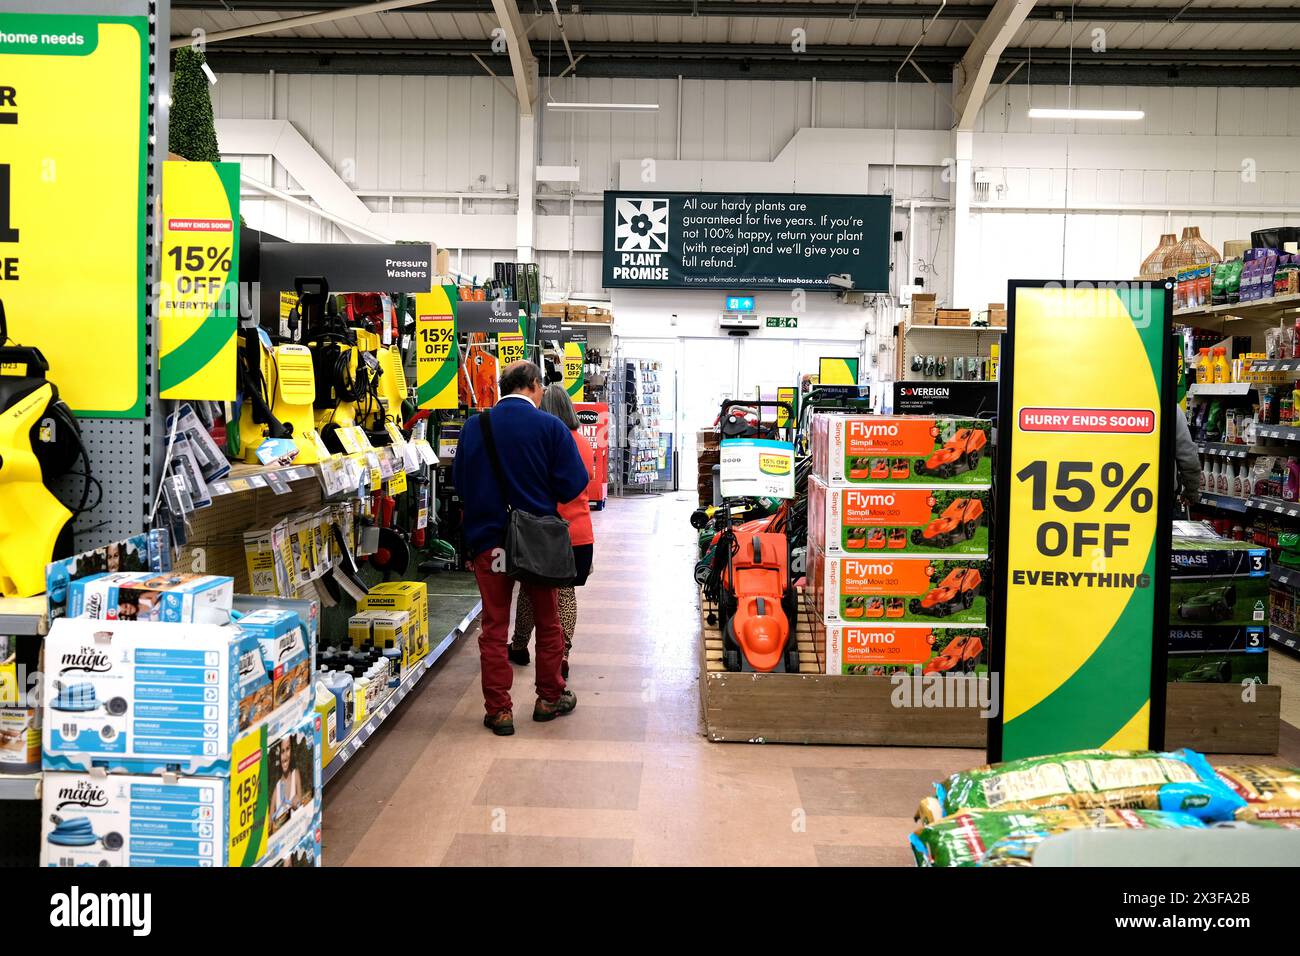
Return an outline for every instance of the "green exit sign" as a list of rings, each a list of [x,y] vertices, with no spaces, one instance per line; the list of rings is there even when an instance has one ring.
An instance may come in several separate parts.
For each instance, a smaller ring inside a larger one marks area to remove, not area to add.
[[[766,328],[783,328],[792,329],[798,327],[798,321],[797,317],[772,317],[770,316],[766,318]]]

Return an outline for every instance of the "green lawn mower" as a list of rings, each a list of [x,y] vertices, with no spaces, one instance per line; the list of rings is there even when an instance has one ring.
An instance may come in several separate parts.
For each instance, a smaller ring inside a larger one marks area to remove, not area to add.
[[[1179,603],[1176,614],[1180,620],[1202,622],[1219,622],[1231,618],[1236,601],[1236,588],[1232,585],[1223,585],[1202,591]]]

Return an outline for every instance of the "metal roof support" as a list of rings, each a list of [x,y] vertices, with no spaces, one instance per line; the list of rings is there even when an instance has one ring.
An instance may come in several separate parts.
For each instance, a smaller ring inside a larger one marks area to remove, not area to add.
[[[361,5],[321,11],[280,20],[273,20],[249,26],[207,33],[202,38],[202,42],[207,45],[227,40],[273,33],[326,22],[384,12],[428,3],[430,0],[383,0]],[[196,38],[192,36],[174,37],[170,44],[170,49],[178,49],[194,43]]]
[[[988,88],[1002,53],[1008,46],[1036,4],[1036,0],[998,0],[957,66],[961,82],[954,99],[955,130],[973,130],[976,117],[983,105]]]

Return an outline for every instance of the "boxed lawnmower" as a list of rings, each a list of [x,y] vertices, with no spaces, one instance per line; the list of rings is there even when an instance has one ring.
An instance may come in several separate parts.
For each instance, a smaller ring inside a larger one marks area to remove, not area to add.
[[[1221,538],[1206,525],[1198,522],[1176,522],[1172,541],[1169,622],[1170,627],[1223,626],[1266,626],[1269,622],[1268,606],[1270,582],[1269,550],[1243,542]]]
[[[992,477],[991,422],[979,419],[925,416],[883,416],[848,414],[819,414],[813,416],[812,431],[813,473],[831,486],[926,484],[990,485]]]
[[[975,625],[983,626],[986,622],[987,592],[990,570],[988,558],[950,559],[908,556],[833,556],[810,546],[807,578],[814,611],[824,623],[901,623]]]
[[[1269,659],[1265,626],[1184,626],[1171,621],[1168,637],[1167,678],[1170,682],[1189,683],[1240,683],[1246,680],[1267,684]]]
[[[813,625],[823,670],[826,674],[883,676],[921,666],[924,674],[975,673],[987,671],[988,632],[982,627],[929,627],[921,625],[882,625],[826,624],[816,620]]]
[[[989,548],[989,528],[990,492],[989,488],[931,486],[844,488],[828,486],[823,480],[812,476],[808,483],[808,538],[810,546],[819,548],[829,555],[877,553],[929,553],[987,555]]]

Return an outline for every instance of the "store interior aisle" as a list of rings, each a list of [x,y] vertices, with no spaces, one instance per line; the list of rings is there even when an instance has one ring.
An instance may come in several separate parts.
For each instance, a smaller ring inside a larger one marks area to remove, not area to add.
[[[579,621],[569,680],[580,701],[575,713],[545,725],[532,722],[532,667],[515,669],[516,736],[498,739],[483,729],[475,632],[447,653],[404,706],[326,789],[323,821],[325,865],[911,865],[907,839],[915,806],[936,779],[983,761],[979,750],[714,744],[702,737],[700,725],[697,598],[690,572],[694,559],[690,495],[611,499],[607,510],[594,514],[597,559],[590,583],[579,592]],[[1284,724],[1284,750],[1296,755],[1300,732]],[[1284,688],[1284,697],[1294,701],[1295,685]]]

